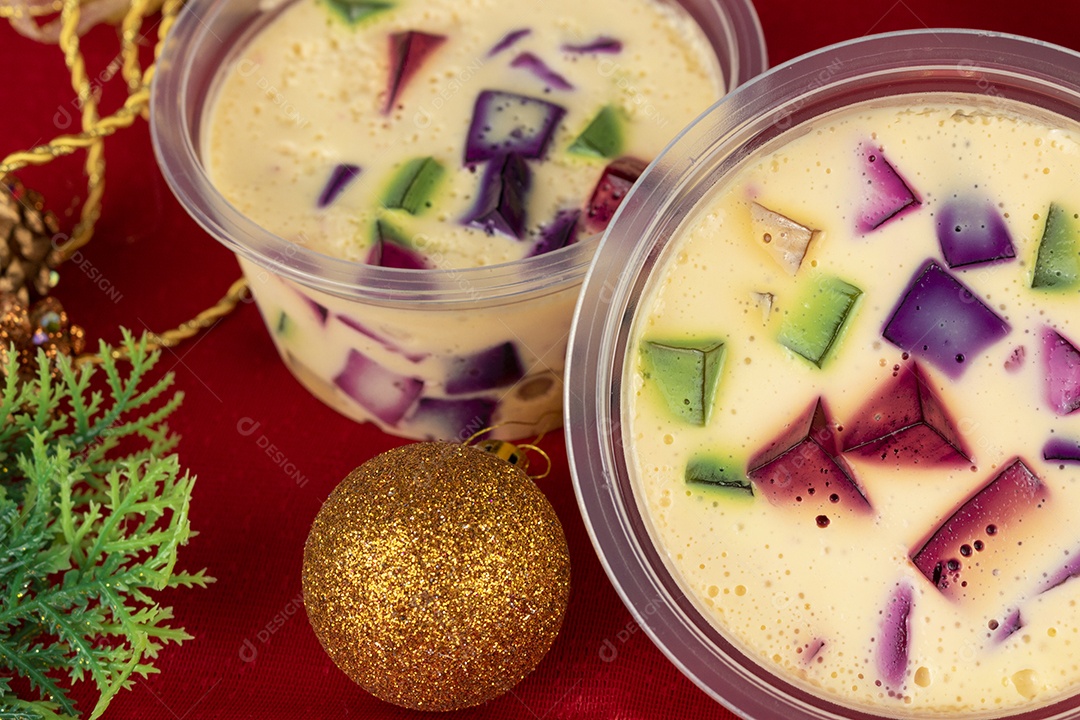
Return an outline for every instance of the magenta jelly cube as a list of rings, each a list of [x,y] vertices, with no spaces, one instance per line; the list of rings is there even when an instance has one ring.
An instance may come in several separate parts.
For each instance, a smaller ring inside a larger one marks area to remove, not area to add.
[[[1025,552],[1025,543],[1030,547],[1037,544],[1030,541],[1040,525],[1039,511],[1049,498],[1048,489],[1020,458],[1014,460],[963,503],[929,535],[928,539],[912,552],[911,559],[920,572],[944,594],[955,599],[968,599],[988,592],[987,586],[997,568],[1014,566],[1021,561],[1020,555]]]
[[[412,30],[390,34],[389,50],[390,58],[390,76],[382,111],[385,115],[390,112],[405,86],[417,72],[427,57],[446,41],[446,36]]]
[[[911,627],[911,613],[913,605],[913,588],[909,582],[904,581],[898,584],[895,590],[891,595],[883,612],[883,618],[876,644],[877,662],[878,670],[882,678],[892,690],[897,690],[905,678],[909,662]]]
[[[861,196],[858,200],[858,216],[856,224],[858,231],[866,233],[876,229],[908,209],[917,207],[920,203],[919,198],[890,162],[885,157],[880,147],[867,143],[861,143],[857,150],[862,162]]]
[[[525,233],[527,196],[531,185],[531,172],[526,162],[520,155],[510,154],[489,163],[481,180],[478,198],[473,208],[464,220],[464,224],[484,230],[488,234],[500,233],[521,240]]]
[[[477,98],[467,136],[464,159],[466,163],[476,163],[513,153],[529,159],[536,159],[543,156],[556,128],[566,112],[563,107],[540,99],[503,91],[485,90]]]
[[[406,241],[403,233],[382,220],[376,221],[374,239],[365,261],[368,265],[402,269],[429,269],[431,265],[423,254],[405,245]]]
[[[952,465],[970,463],[970,456],[949,412],[917,363],[912,362],[902,367],[880,387],[877,393],[843,427],[843,451],[870,460],[901,465]]]
[[[957,377],[982,351],[1008,334],[1010,326],[969,289],[935,261],[929,260],[913,277],[882,331],[885,339],[902,349],[925,359],[950,377]]]
[[[584,225],[587,232],[592,233],[603,232],[628,192],[647,166],[647,162],[631,157],[623,157],[612,162],[605,169],[593,192],[587,208]]]
[[[803,507],[826,519],[818,524],[826,527],[830,516],[839,513],[869,513],[872,507],[855,480],[851,469],[839,453],[834,424],[830,419],[823,401],[819,398],[805,412],[788,424],[778,436],[749,460],[747,474],[753,483],[757,493],[763,495],[776,505]]]
[[[457,395],[484,391],[506,386],[518,381],[525,375],[524,369],[516,348],[512,342],[507,342],[473,354],[452,360],[446,383],[446,392],[451,395]]]
[[[1080,408],[1080,353],[1072,342],[1048,326],[1044,330],[1043,339],[1044,379],[1045,399],[1051,409],[1058,415],[1068,415]]]
[[[333,379],[333,383],[358,404],[380,420],[393,426],[401,420],[420,394],[424,384],[422,380],[395,373],[352,348],[348,355],[345,366]]]
[[[507,33],[488,51],[487,56],[491,57],[509,48],[525,37],[531,34],[532,30],[528,28],[521,28]]]
[[[1015,258],[1015,250],[1007,226],[999,211],[992,203],[964,198],[957,198],[946,202],[936,214],[937,237],[947,264],[951,268],[1009,260]]]

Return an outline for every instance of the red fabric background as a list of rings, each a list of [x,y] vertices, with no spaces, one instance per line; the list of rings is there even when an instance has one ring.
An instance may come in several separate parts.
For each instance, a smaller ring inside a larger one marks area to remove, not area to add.
[[[311,521],[327,494],[353,467],[402,441],[342,418],[309,396],[280,363],[255,308],[245,306],[200,338],[166,354],[163,366],[174,371],[187,400],[171,422],[182,435],[181,461],[198,475],[190,521],[199,534],[181,553],[181,565],[191,570],[206,567],[219,581],[207,589],[166,593],[164,600],[195,639],[164,651],[157,662],[161,672],[117,697],[107,716],[111,720],[186,720],[190,718],[399,718],[419,716],[378,701],[350,682],[326,657],[308,626],[300,601],[302,547]],[[155,166],[145,122],[107,142],[108,186],[97,236],[83,253],[81,266],[66,265],[57,294],[92,339],[118,340],[120,324],[136,330],[172,328],[215,301],[239,274],[233,257],[193,223],[174,200]],[[471,718],[733,718],[675,670],[631,620],[596,559],[575,502],[561,437],[557,434],[542,443],[555,461],[553,474],[540,482],[564,524],[573,562],[573,593],[562,634],[539,668],[508,695],[459,716]],[[1072,0],[828,0],[757,0],[773,65],[819,46],[874,32],[923,27],[971,27],[1017,33],[1080,49],[1080,4]],[[0,155],[49,139],[77,115],[60,52],[22,39],[6,26],[0,27]],[[85,190],[78,157],[19,174],[28,186],[41,190],[69,229]],[[101,78],[108,112],[122,92],[121,83],[102,74],[118,51],[114,31],[102,27],[85,40],[91,77]],[[272,443],[290,463],[284,469],[260,447]],[[598,653],[606,639],[617,647],[617,656],[605,663]],[[236,425],[246,419],[260,424],[254,435],[240,434]],[[309,480],[301,486],[285,472],[293,468]]]

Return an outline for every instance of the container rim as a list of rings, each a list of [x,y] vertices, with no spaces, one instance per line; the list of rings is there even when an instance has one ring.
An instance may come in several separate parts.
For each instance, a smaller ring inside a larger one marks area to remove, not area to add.
[[[212,67],[220,67],[222,48],[261,11],[257,10],[238,20],[234,0],[191,0],[182,10],[165,43],[151,88],[150,115],[152,143],[159,165],[173,193],[197,223],[230,250],[274,274],[335,296],[385,303],[431,304],[517,301],[562,290],[581,282],[598,245],[599,234],[550,253],[512,262],[476,268],[416,270],[377,267],[332,257],[296,244],[260,227],[229,204],[211,184],[194,141],[206,99],[193,90],[205,77],[192,70],[197,58],[209,54],[218,59]],[[726,86],[731,90],[767,68],[764,36],[751,0],[704,0],[720,21],[722,37],[728,44],[721,66],[727,69]]]
[[[835,704],[773,674],[727,640],[686,595],[652,539],[627,466],[628,435],[622,424],[622,382],[630,332],[642,292],[665,245],[705,193],[697,186],[714,184],[745,157],[784,132],[825,112],[867,99],[940,91],[984,95],[991,106],[997,98],[1028,103],[1080,122],[1080,52],[1013,34],[963,29],[923,29],[872,35],[827,46],[779,65],[725,96],[677,136],[647,169],[604,234],[578,300],[571,331],[564,392],[564,431],[574,488],[587,531],[606,573],[636,622],[679,670],[711,697],[746,720],[870,720],[887,717],[956,718],[957,714],[914,714],[900,709],[893,716]],[[1074,720],[1080,717],[1080,693],[1046,706],[1006,716],[1013,720]],[[1004,716],[987,711],[963,716],[968,720]]]

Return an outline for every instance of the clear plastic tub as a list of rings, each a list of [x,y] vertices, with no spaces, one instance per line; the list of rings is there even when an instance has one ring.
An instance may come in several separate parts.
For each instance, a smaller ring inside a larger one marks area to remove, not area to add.
[[[517,421],[500,432],[510,436],[522,436],[559,421],[567,332],[580,285],[599,240],[594,237],[553,252],[507,264],[465,269],[402,270],[364,265],[319,254],[267,231],[234,209],[213,186],[204,167],[202,128],[217,76],[243,51],[244,41],[282,9],[254,0],[194,0],[187,4],[170,34],[156,72],[151,103],[151,121],[155,151],[166,178],[182,205],[206,230],[236,254],[282,358],[299,381],[323,401],[355,420],[376,422],[384,431],[411,438],[465,438],[482,428],[505,421]],[[705,31],[717,54],[726,88],[735,87],[766,68],[763,36],[750,0],[683,0],[682,4]],[[513,384],[447,398],[445,388],[456,359],[486,352],[496,353],[512,343],[527,374]],[[333,381],[346,365],[370,387],[357,389],[372,398],[365,408]],[[286,344],[273,329],[282,313],[303,320],[296,337]],[[363,325],[338,321],[343,317],[363,318]]]
[[[635,354],[628,346],[643,294],[665,263],[667,249],[686,219],[758,149],[778,147],[782,134],[833,110],[875,99],[932,93],[963,94],[990,108],[1004,100],[1029,104],[1032,116],[1043,110],[1080,122],[1080,54],[1025,38],[963,30],[929,30],[868,37],[822,49],[771,70],[728,95],[673,141],[639,181],[604,236],[583,289],[572,332],[567,371],[564,423],[576,492],[591,538],[612,582],[637,622],[680,670],[712,697],[746,720],[867,720],[880,717],[1017,718],[1036,720],[1080,718],[1080,695],[1005,716],[994,710],[919,715],[898,704],[891,710],[841,705],[806,685],[770,671],[707,619],[703,603],[673,569],[667,550],[659,544],[634,473],[627,430],[624,377]]]

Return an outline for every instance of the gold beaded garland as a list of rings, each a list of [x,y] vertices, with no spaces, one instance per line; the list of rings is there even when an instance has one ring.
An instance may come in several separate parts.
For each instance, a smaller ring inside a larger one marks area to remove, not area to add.
[[[500,696],[531,672],[550,648],[561,626],[569,595],[570,563],[562,526],[546,498],[522,470],[473,446],[431,441],[403,446],[379,455],[353,471],[330,495],[315,519],[305,546],[303,573],[304,600],[310,623],[327,653],[347,675],[378,698],[407,708],[440,711],[467,708]]]

